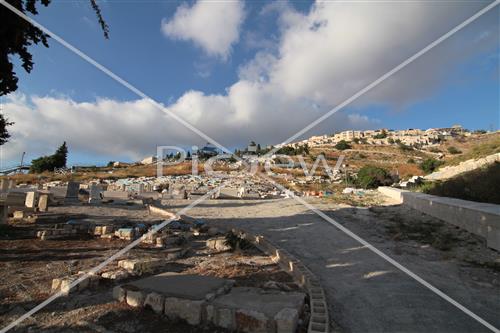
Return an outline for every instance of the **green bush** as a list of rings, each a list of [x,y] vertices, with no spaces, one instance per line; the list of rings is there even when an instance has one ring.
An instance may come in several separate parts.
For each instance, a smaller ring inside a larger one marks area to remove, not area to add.
[[[456,147],[452,146],[448,147],[447,149],[450,154],[459,154],[463,152],[459,150]]]
[[[335,146],[336,149],[341,150],[351,149],[351,145],[346,141],[344,140],[340,140]]]
[[[361,187],[366,189],[375,188],[379,186],[383,186],[392,184],[392,179],[389,173],[384,169],[379,167],[371,166],[363,166],[359,171],[357,175],[357,185]]]
[[[421,163],[420,168],[426,173],[431,173],[435,171],[439,166],[443,164],[443,162],[432,158],[428,158]]]

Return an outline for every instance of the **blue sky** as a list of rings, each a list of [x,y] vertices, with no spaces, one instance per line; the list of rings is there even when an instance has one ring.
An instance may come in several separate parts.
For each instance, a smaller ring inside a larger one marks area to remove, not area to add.
[[[231,149],[252,140],[267,144],[280,142],[453,27],[485,6],[489,2],[388,3],[350,3],[319,5],[309,2],[238,2],[201,4],[197,2],[151,1],[100,1],[102,13],[110,28],[110,40],[105,40],[94,13],[86,1],[54,1],[48,8],[40,7],[36,20],[168,108]],[[2,165],[17,160],[22,151],[26,151],[29,159],[52,151],[65,139],[70,145],[70,163],[100,163],[110,160],[132,160],[154,153],[156,145],[201,145],[206,141],[195,135],[71,52],[51,39],[49,48],[33,46],[34,69],[29,75],[18,67],[19,90],[4,99],[4,111],[15,123],[11,142],[2,147]],[[458,123],[468,128],[499,129],[499,58],[498,7],[341,112],[309,132],[307,136],[332,132],[349,128],[424,128],[449,126]]]

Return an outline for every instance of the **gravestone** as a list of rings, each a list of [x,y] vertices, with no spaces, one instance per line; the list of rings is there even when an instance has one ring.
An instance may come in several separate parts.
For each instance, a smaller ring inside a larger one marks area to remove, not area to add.
[[[11,189],[16,188],[16,181],[13,179],[9,179],[8,188]]]
[[[4,178],[0,180],[0,192],[7,192],[8,188],[8,180]]]
[[[67,187],[65,199],[65,202],[78,202],[78,195],[79,191],[80,183],[71,181],[69,181]]]
[[[47,212],[48,210],[48,201],[49,197],[48,194],[42,194],[39,199],[38,202],[38,208],[40,212]]]
[[[100,203],[102,198],[101,191],[102,193],[100,186],[95,184],[91,184],[89,190],[89,203]]]
[[[36,207],[37,201],[37,192],[33,191],[31,191],[26,193],[25,206],[25,207],[34,209]]]

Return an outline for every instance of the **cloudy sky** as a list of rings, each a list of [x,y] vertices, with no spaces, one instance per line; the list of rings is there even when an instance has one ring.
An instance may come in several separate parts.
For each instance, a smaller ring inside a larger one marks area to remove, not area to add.
[[[490,1],[427,1],[255,2],[156,1],[148,2],[100,1],[103,14],[110,27],[110,40],[104,39],[88,2],[60,1],[41,9],[35,19],[158,102],[161,107],[133,93],[53,40],[48,49],[38,46],[32,48],[35,65],[30,75],[17,66],[20,82],[18,92],[2,98],[2,111],[15,125],[11,127],[12,140],[1,148],[1,165],[14,164],[25,150],[28,159],[53,152],[64,140],[69,143],[70,163],[97,164],[112,160],[134,160],[155,153],[157,145],[203,146],[206,140],[177,122],[168,112],[174,113],[230,149],[243,146],[252,139],[264,145],[283,141],[486,6]],[[309,131],[306,136],[326,134],[345,129],[446,127],[458,123],[468,128],[499,129],[499,10],[498,6],[342,110]]]

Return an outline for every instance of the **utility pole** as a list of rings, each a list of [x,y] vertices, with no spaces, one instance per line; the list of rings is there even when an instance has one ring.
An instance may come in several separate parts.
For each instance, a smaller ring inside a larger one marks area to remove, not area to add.
[[[20,165],[21,169],[22,168],[24,159],[26,153],[24,152],[23,151]]]

